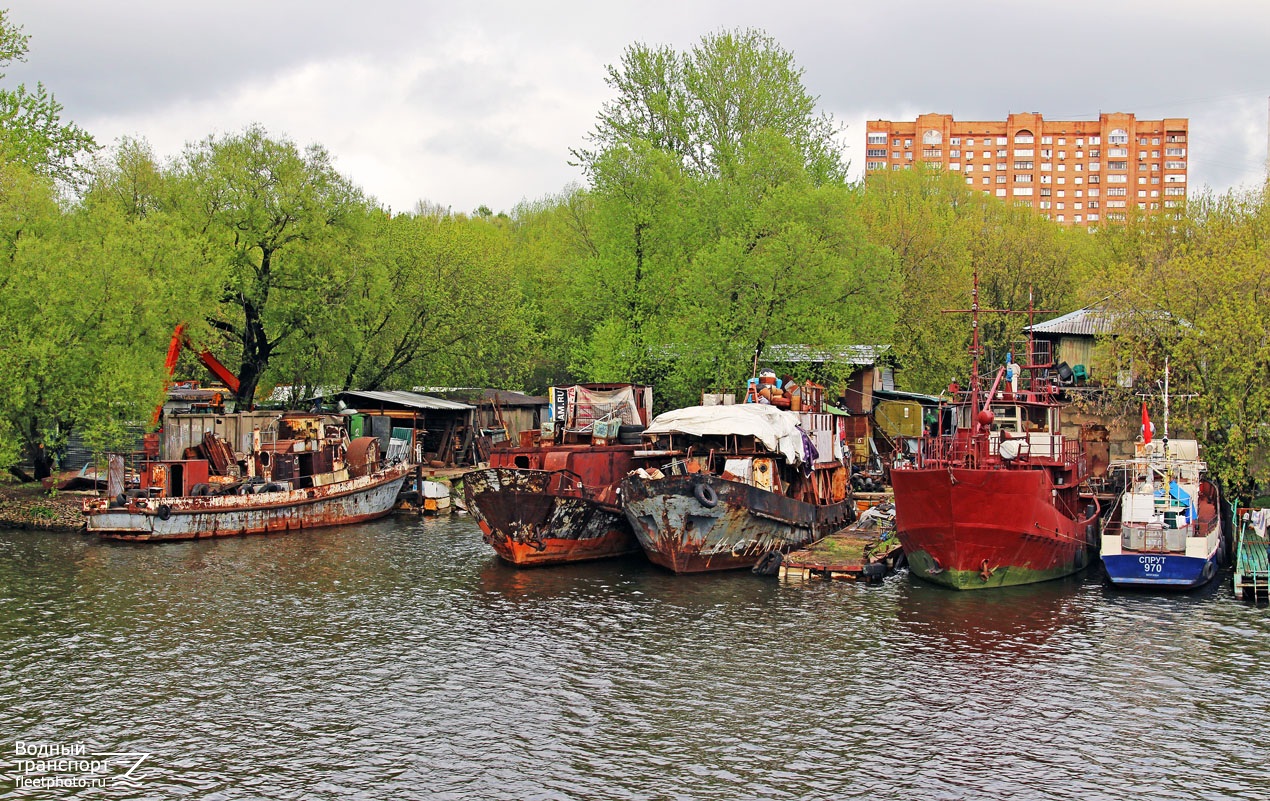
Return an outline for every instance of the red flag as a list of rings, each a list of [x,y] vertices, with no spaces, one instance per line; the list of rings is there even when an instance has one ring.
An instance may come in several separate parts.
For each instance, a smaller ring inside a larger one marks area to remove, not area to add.
[[[1152,440],[1153,426],[1149,418],[1147,407],[1145,400],[1142,404],[1142,432],[1144,444],[1149,444]]]

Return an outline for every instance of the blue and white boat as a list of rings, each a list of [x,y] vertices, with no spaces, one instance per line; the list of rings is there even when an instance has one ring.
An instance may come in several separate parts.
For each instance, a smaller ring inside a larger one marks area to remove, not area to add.
[[[1169,412],[1169,370],[1165,360],[1163,437],[1153,442],[1154,427],[1149,418],[1146,402],[1142,407],[1142,436],[1133,459],[1114,462],[1109,467],[1122,472],[1126,487],[1121,497],[1118,524],[1109,525],[1101,536],[1101,558],[1109,580],[1114,586],[1187,590],[1207,584],[1217,573],[1225,550],[1220,518],[1220,495],[1218,485],[1208,477],[1206,465],[1200,458],[1197,440],[1170,440],[1168,434]]]

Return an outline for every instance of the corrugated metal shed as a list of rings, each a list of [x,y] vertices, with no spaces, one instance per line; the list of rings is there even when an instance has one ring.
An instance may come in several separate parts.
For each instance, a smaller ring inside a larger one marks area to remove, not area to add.
[[[350,391],[339,392],[328,400],[343,400],[347,405],[357,408],[377,408],[387,404],[407,409],[462,411],[472,411],[475,407],[468,404],[427,395],[403,391]]]

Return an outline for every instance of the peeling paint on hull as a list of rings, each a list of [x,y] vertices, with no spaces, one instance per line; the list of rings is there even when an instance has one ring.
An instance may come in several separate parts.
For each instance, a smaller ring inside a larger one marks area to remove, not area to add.
[[[616,503],[562,478],[559,472],[506,468],[488,468],[470,473],[464,479],[465,498],[469,509],[477,519],[485,540],[503,560],[521,567],[553,565],[615,557],[639,552],[640,548],[620,507]]]
[[[237,495],[143,499],[120,508],[112,508],[96,502],[85,505],[86,529],[106,539],[133,541],[166,541],[280,532],[300,529],[352,524],[380,518],[391,512],[400,489],[412,466],[402,464],[369,475],[319,487],[243,496]]]
[[[826,505],[809,504],[745,484],[699,474],[650,479],[631,474],[621,482],[622,506],[646,555],[652,562],[680,574],[751,568],[767,553],[794,549],[814,541],[848,523],[853,518],[853,505],[848,501]],[[696,490],[700,484],[713,489],[715,504],[708,504],[709,494]]]

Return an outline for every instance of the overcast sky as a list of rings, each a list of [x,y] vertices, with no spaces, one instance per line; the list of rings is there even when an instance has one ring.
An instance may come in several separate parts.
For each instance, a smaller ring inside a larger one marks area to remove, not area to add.
[[[634,41],[686,49],[707,33],[744,26],[762,29],[793,53],[822,109],[847,126],[843,143],[855,178],[863,167],[865,119],[911,120],[923,112],[951,113],[957,119],[1003,119],[1009,112],[1036,111],[1051,119],[1096,119],[1100,112],[1125,111],[1143,118],[1189,117],[1191,190],[1257,186],[1265,178],[1270,87],[1270,3],[1265,0],[1070,0],[1047,3],[1012,0],[861,2],[857,0],[667,0],[566,2],[427,0],[219,0],[205,3],[159,0],[0,0],[31,38],[28,62],[9,66],[4,86],[42,81],[65,107],[64,114],[108,146],[124,135],[147,140],[161,159],[176,155],[186,143],[260,124],[272,135],[326,146],[341,171],[386,206],[405,211],[421,199],[467,213],[483,203],[498,211],[560,191],[582,177],[569,163],[569,149],[581,145],[608,93],[603,71]]]

